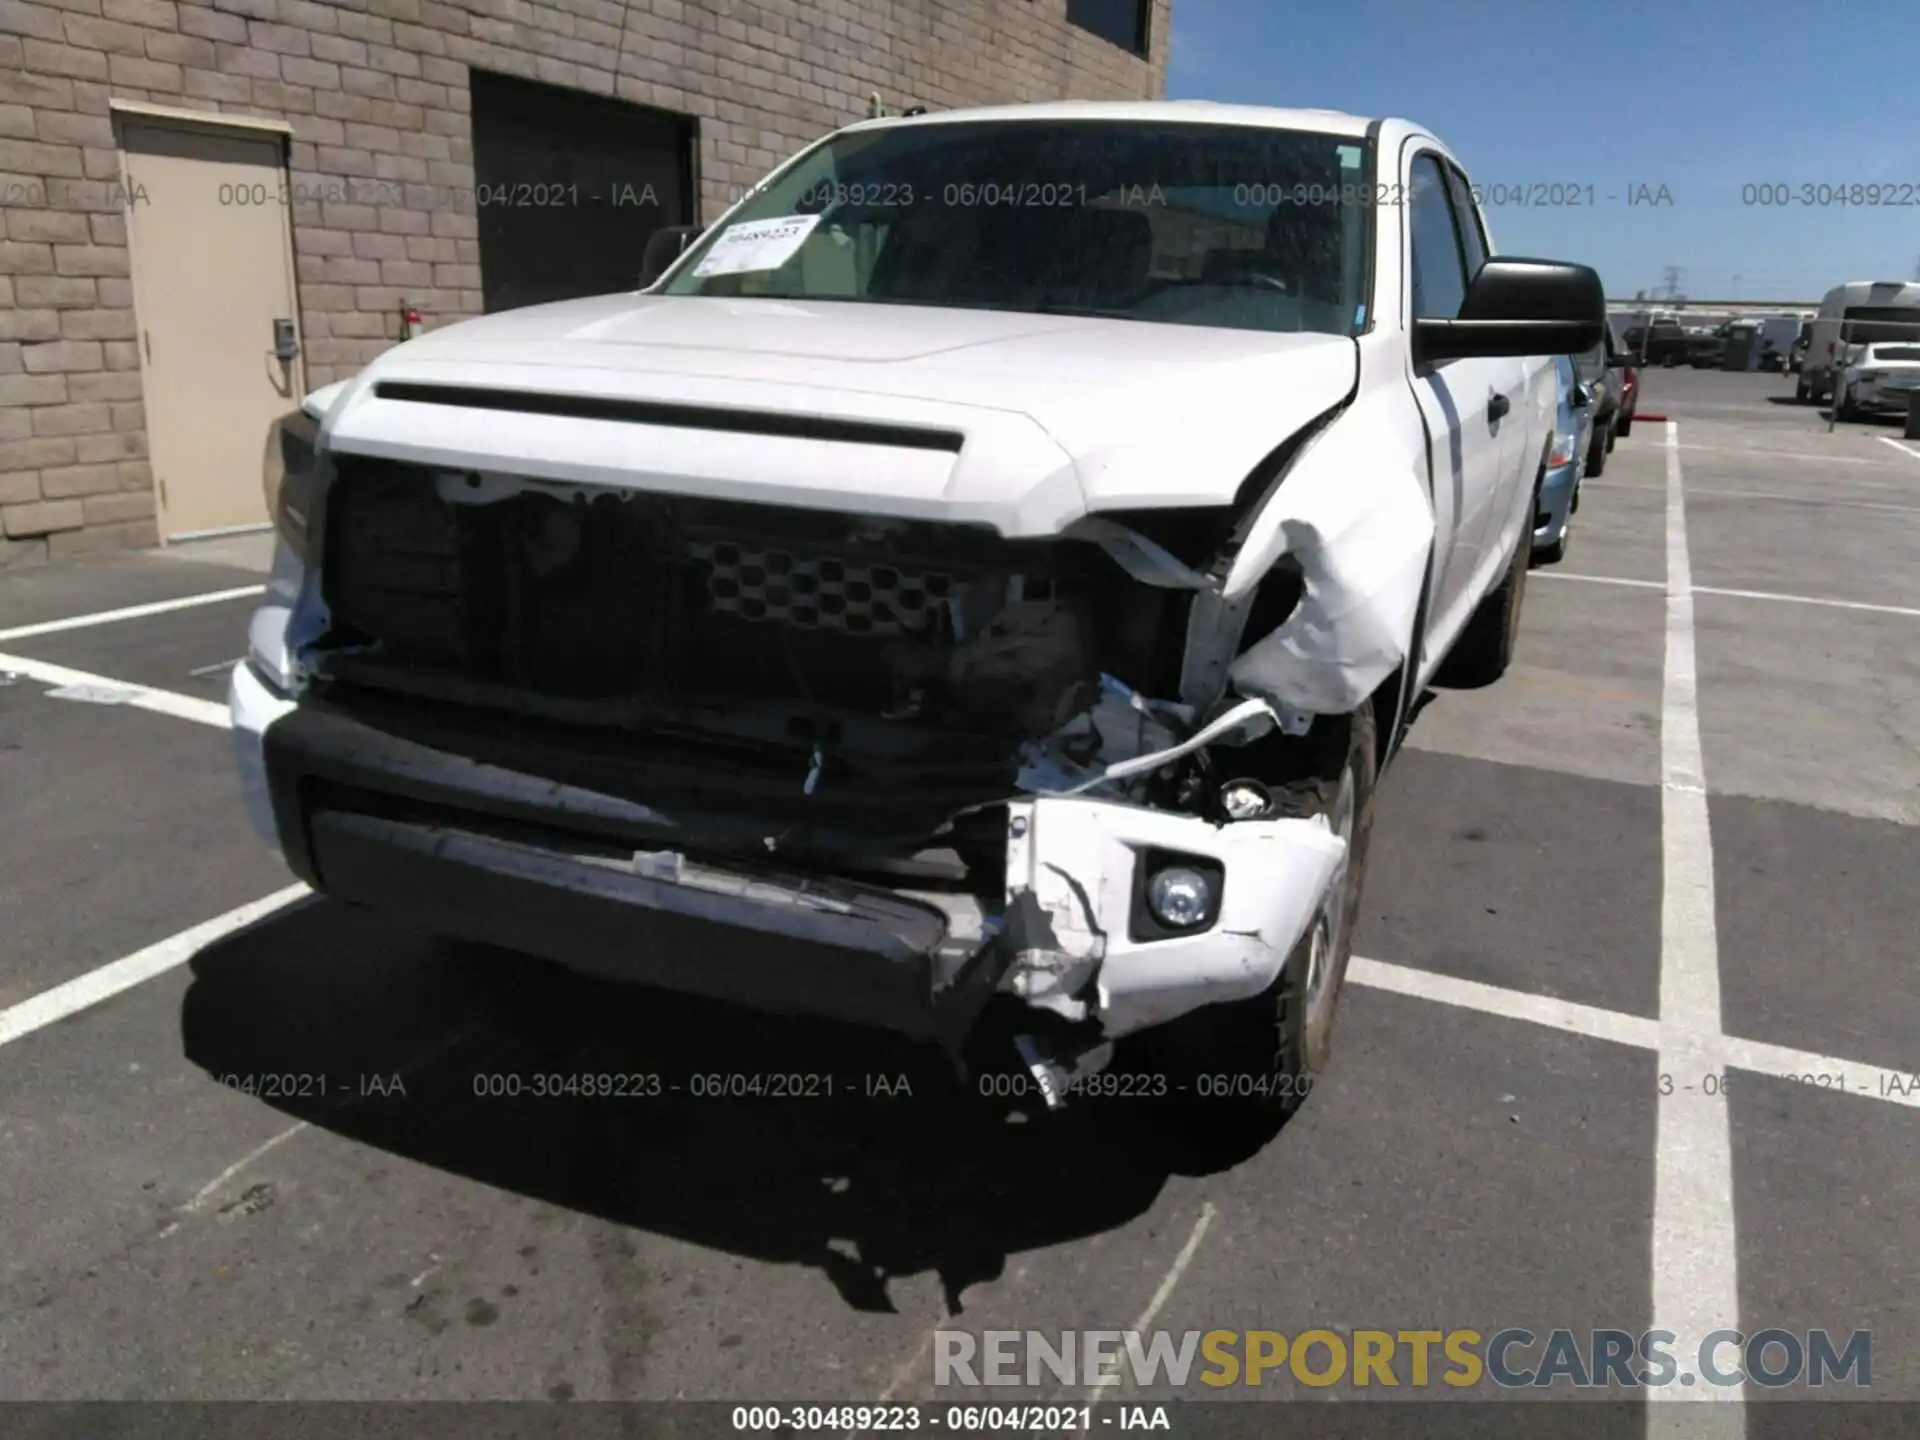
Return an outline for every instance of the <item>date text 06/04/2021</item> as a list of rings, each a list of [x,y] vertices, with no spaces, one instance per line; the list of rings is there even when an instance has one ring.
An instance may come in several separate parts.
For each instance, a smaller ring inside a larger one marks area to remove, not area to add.
[[[586,189],[576,183],[511,183],[449,186],[417,182],[297,179],[273,185],[262,182],[222,182],[215,193],[219,205],[256,208],[302,204],[343,204],[428,210],[469,211],[486,208],[569,208],[602,204],[616,208],[658,208],[662,202],[651,184],[613,183],[599,189]],[[138,204],[145,198],[144,191],[137,191],[127,203]]]
[[[1893,1099],[1920,1095],[1920,1073],[1876,1072],[1864,1075],[1849,1075],[1844,1072],[1821,1072],[1772,1074],[1754,1071],[1751,1078],[1759,1080],[1783,1080],[1813,1088]],[[1736,1081],[1731,1074],[1710,1072],[1695,1075],[1663,1073],[1658,1078],[1658,1090],[1661,1095],[1690,1094],[1709,1098],[1726,1096],[1747,1078]]]

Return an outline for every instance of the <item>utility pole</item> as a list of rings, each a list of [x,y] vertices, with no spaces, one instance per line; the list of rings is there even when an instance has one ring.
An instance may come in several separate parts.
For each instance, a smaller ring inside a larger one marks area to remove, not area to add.
[[[1682,272],[1681,268],[1677,266],[1667,266],[1664,272],[1664,286],[1665,298],[1669,301],[1675,301],[1679,298]]]

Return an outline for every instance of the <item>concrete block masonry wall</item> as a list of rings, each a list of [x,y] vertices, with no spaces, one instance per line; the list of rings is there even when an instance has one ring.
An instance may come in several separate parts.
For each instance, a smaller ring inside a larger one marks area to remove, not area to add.
[[[0,0],[0,566],[155,543],[155,501],[147,448],[119,153],[110,100],[284,120],[293,126],[289,177],[296,190],[353,178],[471,189],[469,67],[586,90],[698,118],[701,217],[710,219],[794,149],[865,113],[869,95],[936,108],[1058,98],[1158,98],[1163,92],[1172,0],[1155,0],[1146,61],[1068,22],[1064,0],[243,0]],[[393,343],[403,297],[439,324],[481,313],[477,220],[471,210],[295,202],[291,208],[308,385],[345,378]]]

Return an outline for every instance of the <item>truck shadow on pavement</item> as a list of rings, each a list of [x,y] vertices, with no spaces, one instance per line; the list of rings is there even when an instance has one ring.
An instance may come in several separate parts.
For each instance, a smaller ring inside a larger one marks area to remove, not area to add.
[[[329,900],[308,900],[211,945],[194,959],[181,1017],[184,1054],[210,1076],[318,1127],[459,1176],[616,1223],[763,1260],[819,1266],[853,1309],[890,1312],[889,1279],[932,1271],[941,1279],[950,1313],[959,1313],[967,1287],[999,1277],[1010,1255],[1111,1229],[1148,1210],[1174,1168],[1147,1136],[1161,1125],[1124,1100],[1018,1124],[975,1098],[937,1052],[884,1034],[766,1016],[656,991],[590,981],[523,957],[419,937]]]

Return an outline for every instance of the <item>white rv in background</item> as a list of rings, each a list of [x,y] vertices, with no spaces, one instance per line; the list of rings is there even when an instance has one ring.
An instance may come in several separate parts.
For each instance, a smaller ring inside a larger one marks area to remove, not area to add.
[[[1920,341],[1920,282],[1884,281],[1854,281],[1836,287],[1827,294],[1814,321],[1811,340],[1796,387],[1797,398],[1822,403],[1831,397],[1835,371],[1845,363],[1849,349],[1871,343],[1890,341]]]

